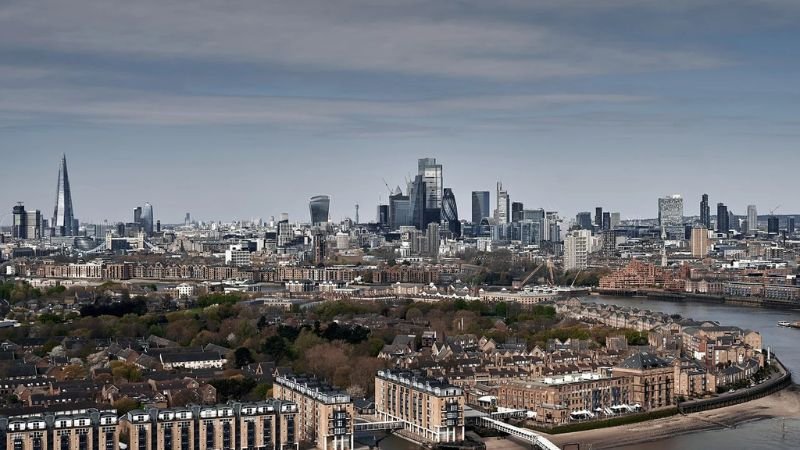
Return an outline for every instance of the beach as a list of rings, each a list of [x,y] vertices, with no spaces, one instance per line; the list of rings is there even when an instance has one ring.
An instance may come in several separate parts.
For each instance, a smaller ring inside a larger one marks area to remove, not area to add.
[[[630,445],[656,441],[680,435],[706,430],[728,428],[747,422],[775,418],[800,418],[800,386],[794,385],[772,395],[748,402],[732,406],[685,415],[677,415],[671,417],[622,426],[555,435],[543,435],[562,448],[570,444],[580,444],[580,448],[601,449],[610,449]]]

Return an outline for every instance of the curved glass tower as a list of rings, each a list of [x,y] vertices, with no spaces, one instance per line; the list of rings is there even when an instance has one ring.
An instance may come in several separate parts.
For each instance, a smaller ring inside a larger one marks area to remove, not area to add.
[[[326,195],[318,195],[311,198],[309,204],[311,220],[311,224],[316,224],[327,223],[329,220],[330,197]]]
[[[153,206],[149,203],[145,203],[142,208],[140,222],[143,230],[147,236],[152,236],[154,229],[154,225]]]
[[[442,203],[442,220],[447,221],[449,230],[456,236],[460,236],[461,229],[458,214],[456,200],[453,192],[451,188],[444,188]]]

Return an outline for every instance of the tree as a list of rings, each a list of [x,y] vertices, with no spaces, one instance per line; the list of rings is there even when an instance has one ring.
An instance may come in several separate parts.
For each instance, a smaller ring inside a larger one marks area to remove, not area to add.
[[[235,367],[240,368],[249,365],[255,361],[251,352],[249,348],[243,347],[239,347],[234,351],[234,355]]]

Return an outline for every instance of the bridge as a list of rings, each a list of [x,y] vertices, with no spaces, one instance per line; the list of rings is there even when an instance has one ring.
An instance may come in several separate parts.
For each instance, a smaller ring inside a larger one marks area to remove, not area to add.
[[[361,432],[389,431],[405,428],[404,427],[404,423],[401,421],[386,421],[384,422],[368,422],[356,423],[353,425],[353,429],[354,433]]]
[[[500,431],[529,443],[541,450],[560,450],[560,448],[544,437],[530,430],[514,426],[488,416],[484,416],[477,419],[477,423],[482,427],[494,429]]]

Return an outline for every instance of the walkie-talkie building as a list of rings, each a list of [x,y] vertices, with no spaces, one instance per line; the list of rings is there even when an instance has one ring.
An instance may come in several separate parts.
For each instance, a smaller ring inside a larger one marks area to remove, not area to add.
[[[327,223],[329,220],[329,216],[330,198],[326,195],[318,195],[311,198],[309,204],[311,220],[311,224],[318,224]]]

